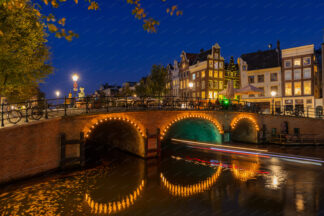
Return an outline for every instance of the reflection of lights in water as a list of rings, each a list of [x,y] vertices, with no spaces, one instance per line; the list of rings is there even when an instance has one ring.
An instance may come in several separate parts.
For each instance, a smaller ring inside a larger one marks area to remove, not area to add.
[[[166,179],[162,173],[160,174],[160,178],[163,185],[167,188],[170,193],[174,196],[188,197],[202,192],[210,189],[217,180],[220,175],[222,170],[222,166],[220,165],[217,169],[215,173],[210,177],[205,180],[195,184],[191,185],[184,186],[180,185],[176,185],[171,183]]]
[[[258,160],[255,162],[248,162],[247,164],[234,160],[232,163],[232,172],[235,178],[239,179],[240,181],[244,182],[251,179],[255,178],[255,177],[258,172],[260,167],[259,160]],[[243,169],[238,167],[243,166],[245,168]]]
[[[85,200],[91,209],[91,212],[97,214],[107,214],[116,213],[120,211],[124,210],[133,205],[135,201],[136,201],[143,190],[145,183],[143,179],[141,183],[132,193],[131,193],[125,197],[125,198],[119,201],[110,202],[106,203],[99,203],[93,200],[90,195],[86,193],[85,196]]]
[[[281,185],[285,182],[286,178],[287,175],[285,171],[283,171],[281,167],[277,165],[272,165],[270,166],[269,167],[270,171],[270,175],[266,176],[265,179],[266,180],[265,184],[266,188],[273,189],[279,189]]]
[[[297,211],[303,211],[304,209],[304,202],[303,195],[301,194],[297,194],[296,199],[296,207]]]

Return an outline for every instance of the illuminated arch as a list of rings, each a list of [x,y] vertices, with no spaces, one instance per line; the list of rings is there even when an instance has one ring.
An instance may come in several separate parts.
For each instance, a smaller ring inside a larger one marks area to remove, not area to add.
[[[231,128],[232,130],[235,129],[237,125],[241,120],[246,119],[250,122],[251,122],[255,129],[258,131],[260,130],[260,128],[257,121],[253,116],[246,114],[241,114],[237,116],[231,121]]]
[[[171,121],[167,124],[162,127],[161,128],[161,134],[160,139],[163,140],[168,131],[172,125],[179,121],[186,119],[195,118],[203,119],[207,120],[213,124],[218,130],[220,134],[224,134],[224,131],[222,126],[218,121],[218,120],[208,115],[204,114],[185,114],[183,115],[178,115],[175,119]]]
[[[245,182],[250,179],[253,179],[259,171],[260,165],[258,158],[256,162],[248,162],[248,164],[245,164],[236,160],[235,159],[232,163],[232,167],[231,171],[232,171],[234,177],[239,180],[243,182]]]
[[[91,213],[96,214],[113,214],[125,210],[134,204],[141,194],[145,185],[145,181],[143,180],[142,179],[141,183],[133,192],[129,194],[124,198],[118,201],[104,203],[100,203],[93,200],[90,195],[86,193],[85,196],[85,200],[91,209]]]
[[[210,177],[205,180],[195,184],[191,185],[184,186],[182,185],[176,185],[169,182],[161,172],[160,177],[162,183],[173,196],[189,197],[194,195],[205,191],[210,189],[216,182],[221,173],[222,169],[222,164],[220,164],[217,169],[215,173]]]
[[[122,121],[127,123],[133,126],[139,133],[144,139],[145,135],[145,132],[144,134],[145,128],[142,124],[138,122],[134,119],[129,117],[130,116],[122,115],[104,115],[106,116],[101,116],[97,118],[92,119],[91,121],[83,130],[86,139],[89,138],[89,137],[95,128],[101,125],[106,122],[113,121]]]

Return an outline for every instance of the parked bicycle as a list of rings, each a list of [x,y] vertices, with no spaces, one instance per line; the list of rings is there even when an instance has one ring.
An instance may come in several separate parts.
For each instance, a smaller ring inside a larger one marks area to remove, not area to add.
[[[19,107],[21,108],[15,107],[7,107],[4,116],[5,120],[6,120],[13,124],[16,124],[21,121],[22,118],[27,116],[28,119],[33,120],[40,120],[44,114],[44,110],[42,107],[38,106],[35,106],[31,107]]]

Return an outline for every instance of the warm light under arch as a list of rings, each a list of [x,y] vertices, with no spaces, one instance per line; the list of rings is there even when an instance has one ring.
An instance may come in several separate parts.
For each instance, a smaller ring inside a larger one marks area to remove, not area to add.
[[[253,116],[246,114],[241,114],[237,116],[231,121],[231,128],[232,130],[236,128],[237,125],[241,120],[246,119],[250,121],[253,125],[256,130],[259,131],[260,129],[259,125],[258,125],[257,121]]]
[[[222,125],[214,118],[208,115],[202,114],[189,114],[185,115],[180,115],[178,116],[173,120],[167,124],[163,127],[161,129],[161,137],[160,135],[161,140],[163,140],[168,131],[172,125],[179,121],[186,119],[194,118],[203,119],[210,121],[218,130],[220,134],[224,134],[224,131]]]
[[[123,121],[130,124],[131,125],[138,131],[143,138],[145,137],[144,126],[136,121],[126,116],[118,116],[110,115],[112,116],[107,116],[99,118],[93,119],[89,126],[85,127],[83,131],[84,131],[86,140],[89,137],[95,128],[106,122],[111,121]]]

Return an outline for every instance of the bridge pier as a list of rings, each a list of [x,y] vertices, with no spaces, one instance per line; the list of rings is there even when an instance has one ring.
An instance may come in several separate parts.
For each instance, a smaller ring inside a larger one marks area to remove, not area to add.
[[[149,158],[160,157],[161,155],[161,145],[160,134],[160,130],[158,127],[155,134],[150,134],[148,129],[146,129],[146,134],[147,136],[145,140],[145,158]]]

